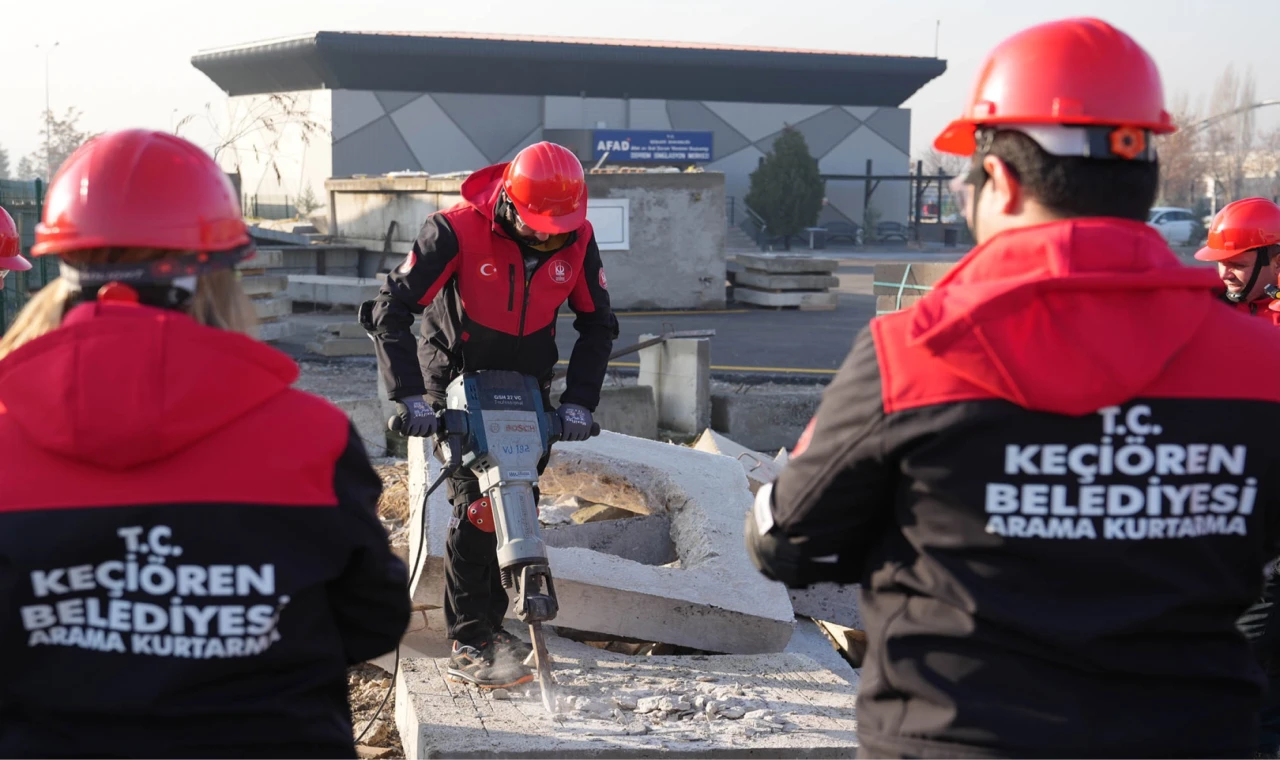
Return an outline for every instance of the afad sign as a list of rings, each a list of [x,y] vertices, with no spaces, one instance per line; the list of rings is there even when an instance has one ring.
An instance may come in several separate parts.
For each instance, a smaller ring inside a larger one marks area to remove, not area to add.
[[[594,147],[593,158],[597,161],[606,156],[609,162],[625,163],[632,162],[677,164],[695,162],[710,162],[713,158],[713,132],[707,131],[595,130],[593,136]]]

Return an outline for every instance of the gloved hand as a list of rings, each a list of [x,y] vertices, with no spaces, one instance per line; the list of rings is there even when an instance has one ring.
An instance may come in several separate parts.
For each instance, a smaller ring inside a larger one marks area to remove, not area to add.
[[[401,433],[407,436],[430,437],[435,434],[437,427],[437,418],[433,410],[422,395],[406,397],[397,401],[398,413],[401,423]]]
[[[562,422],[562,428],[561,441],[584,441],[589,439],[593,421],[591,412],[584,407],[574,404],[563,404],[556,410]]]

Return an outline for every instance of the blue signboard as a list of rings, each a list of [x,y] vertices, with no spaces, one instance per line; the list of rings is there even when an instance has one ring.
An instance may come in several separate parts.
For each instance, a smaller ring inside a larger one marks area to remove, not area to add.
[[[598,160],[607,153],[609,162],[683,163],[688,162],[708,162],[712,160],[713,132],[707,131],[595,130],[593,135],[594,143],[594,160]]]

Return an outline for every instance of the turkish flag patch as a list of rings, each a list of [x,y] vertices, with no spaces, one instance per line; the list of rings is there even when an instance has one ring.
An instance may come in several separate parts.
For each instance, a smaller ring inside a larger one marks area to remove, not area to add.
[[[607,289],[607,280],[604,268],[603,267],[599,270],[599,274],[598,278],[601,289]]]

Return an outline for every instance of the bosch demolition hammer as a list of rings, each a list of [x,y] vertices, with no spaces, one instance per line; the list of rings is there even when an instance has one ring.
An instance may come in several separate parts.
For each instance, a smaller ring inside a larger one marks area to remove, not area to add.
[[[535,378],[513,371],[488,370],[466,373],[454,379],[446,389],[446,408],[438,414],[437,440],[441,440],[447,464],[425,494],[422,512],[425,530],[426,498],[461,466],[474,471],[484,496],[489,501],[495,521],[498,560],[503,588],[516,589],[515,612],[520,622],[528,624],[543,703],[550,713],[555,711],[550,662],[540,624],[554,619],[559,610],[545,546],[540,534],[534,490],[538,478],[537,463],[561,435],[561,420],[556,413],[544,409],[539,383]],[[389,419],[389,429],[398,432],[402,426],[399,416]],[[599,435],[599,424],[593,424],[590,435]]]

